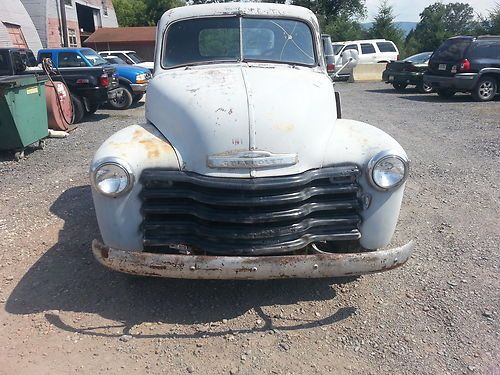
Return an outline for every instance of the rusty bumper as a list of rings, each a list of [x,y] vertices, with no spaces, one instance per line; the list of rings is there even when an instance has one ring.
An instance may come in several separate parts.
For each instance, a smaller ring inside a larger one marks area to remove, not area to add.
[[[103,265],[117,271],[131,274],[149,276],[173,278],[198,279],[266,279],[295,278],[315,278],[353,276],[389,270],[403,265],[410,257],[414,248],[414,242],[412,241],[403,246],[384,250],[362,253],[299,255],[247,257],[178,255],[126,251],[111,248],[94,239],[92,249],[95,257]]]

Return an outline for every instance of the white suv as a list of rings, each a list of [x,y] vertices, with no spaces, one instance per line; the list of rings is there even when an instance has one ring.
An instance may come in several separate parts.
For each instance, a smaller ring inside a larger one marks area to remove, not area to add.
[[[358,55],[358,64],[382,63],[386,63],[397,60],[399,56],[399,51],[395,44],[391,41],[383,39],[374,39],[370,40],[362,40],[352,41],[336,42],[332,43],[335,55],[336,67],[341,65],[343,51],[352,50],[350,49],[357,51]]]

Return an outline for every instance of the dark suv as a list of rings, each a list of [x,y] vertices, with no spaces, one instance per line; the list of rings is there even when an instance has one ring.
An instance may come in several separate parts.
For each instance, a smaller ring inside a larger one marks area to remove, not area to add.
[[[446,40],[434,53],[431,57],[428,70],[424,76],[424,82],[431,85],[441,97],[451,97],[457,92],[470,92],[476,101],[486,101],[493,100],[500,85],[500,36],[482,36],[478,37],[464,36],[458,36]]]

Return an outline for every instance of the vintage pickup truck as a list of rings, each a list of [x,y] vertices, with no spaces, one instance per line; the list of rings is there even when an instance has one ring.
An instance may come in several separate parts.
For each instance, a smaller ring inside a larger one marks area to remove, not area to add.
[[[149,86],[145,124],[134,124],[115,133],[96,152],[90,170],[93,198],[102,240],[93,240],[93,253],[100,263],[115,270],[132,274],[177,278],[224,279],[312,278],[357,275],[387,270],[403,265],[414,249],[413,240],[399,247],[387,248],[395,230],[409,168],[408,156],[392,137],[368,124],[339,118],[334,87],[327,73],[317,19],[311,11],[298,6],[258,3],[226,3],[188,6],[168,10],[158,23],[155,59],[155,75]]]

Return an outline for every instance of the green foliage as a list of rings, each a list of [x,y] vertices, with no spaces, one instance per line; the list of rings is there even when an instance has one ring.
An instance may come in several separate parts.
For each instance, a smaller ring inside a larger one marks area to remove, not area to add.
[[[163,14],[163,13],[169,9],[180,6],[185,5],[185,0],[113,0],[113,5],[117,16],[118,24],[123,27],[128,26],[155,26]]]
[[[368,32],[368,37],[374,39],[380,38],[390,40],[394,42],[398,47],[400,51],[404,45],[403,41],[404,37],[404,32],[400,28],[396,26],[394,22],[395,18],[393,11],[393,7],[388,4],[387,0],[382,0],[380,4],[378,9],[378,13],[375,17],[372,25]]]
[[[353,19],[351,19],[345,16],[340,16],[336,20],[329,23],[323,28],[324,32],[330,35],[333,41],[337,41],[356,40],[364,38],[364,31],[360,23]]]
[[[494,35],[500,35],[500,4],[496,2],[495,8],[489,12],[489,14],[485,17],[481,15],[475,25],[474,30],[474,35],[487,35],[485,34]]]
[[[406,39],[405,48],[413,53],[435,50],[443,41],[453,36],[460,35],[468,35],[472,34],[476,24],[474,20],[474,10],[470,5],[463,3],[455,3],[445,4],[437,2],[425,8],[420,15],[420,21],[417,25],[414,32],[411,37]]]
[[[364,0],[293,0],[291,4],[305,7],[311,9],[325,25],[335,21],[339,18],[344,18],[351,19],[356,16],[363,18],[366,14],[366,9]]]

